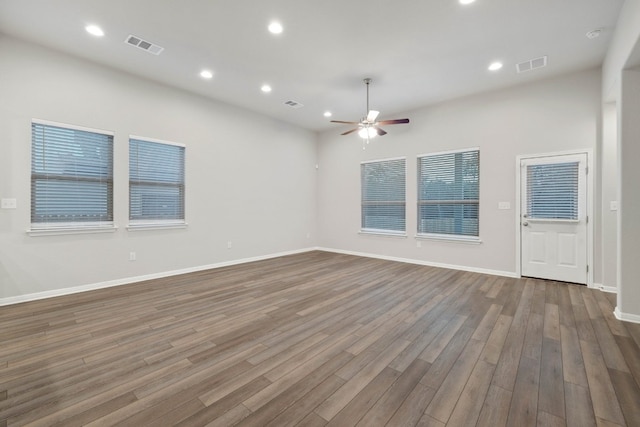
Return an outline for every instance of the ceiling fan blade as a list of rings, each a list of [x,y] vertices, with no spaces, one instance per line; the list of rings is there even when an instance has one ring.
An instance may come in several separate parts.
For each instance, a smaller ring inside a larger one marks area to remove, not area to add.
[[[369,110],[366,120],[371,123],[375,122],[375,121],[379,114],[379,111],[371,110]]]
[[[347,121],[332,120],[329,122],[333,123],[350,124],[355,124],[355,125],[359,124],[359,122]]]
[[[359,130],[361,128],[355,128],[353,129],[352,129],[341,134],[342,135],[347,135]]]
[[[378,122],[377,124],[383,125],[398,124],[402,124],[409,123],[409,119],[407,118],[403,118],[405,119],[399,119],[383,120]]]
[[[382,136],[387,134],[387,132],[377,126],[374,126],[374,128],[379,136]]]

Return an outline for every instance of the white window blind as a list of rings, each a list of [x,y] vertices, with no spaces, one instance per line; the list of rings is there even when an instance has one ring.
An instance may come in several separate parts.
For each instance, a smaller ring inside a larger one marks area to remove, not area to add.
[[[113,224],[113,135],[32,122],[31,212],[32,228],[42,228],[79,225],[84,226]]]
[[[527,165],[527,217],[541,219],[553,219],[574,220],[578,219],[579,162],[532,165]]]
[[[479,150],[470,150],[422,156],[418,158],[418,234],[436,234],[460,236],[479,236]]]
[[[171,144],[155,142],[132,138],[129,145],[130,177],[130,220],[132,224],[139,223],[168,222],[185,222],[185,147]]]
[[[392,159],[365,163],[361,163],[361,183],[362,187],[361,216],[362,231],[400,233],[406,232],[406,221],[405,217],[406,203],[406,159]]]

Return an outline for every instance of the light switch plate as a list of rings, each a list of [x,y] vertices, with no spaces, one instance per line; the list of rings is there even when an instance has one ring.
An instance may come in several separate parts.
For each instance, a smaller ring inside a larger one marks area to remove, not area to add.
[[[503,210],[507,210],[511,209],[511,207],[510,202],[499,202],[498,205],[498,209]]]
[[[0,201],[0,207],[3,209],[16,209],[17,207],[17,199],[13,198],[2,198]]]
[[[613,211],[617,211],[618,209],[618,205],[617,201],[611,201],[610,204],[610,210]]]

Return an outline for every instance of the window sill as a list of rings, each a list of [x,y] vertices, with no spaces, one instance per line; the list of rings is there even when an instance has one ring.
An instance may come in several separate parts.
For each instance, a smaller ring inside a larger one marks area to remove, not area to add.
[[[28,235],[34,237],[44,236],[61,235],[89,234],[104,233],[114,233],[118,228],[114,225],[109,225],[107,226],[68,226],[41,228],[32,228],[26,231]]]
[[[370,235],[386,237],[404,238],[408,238],[406,232],[396,232],[381,230],[367,229],[363,229],[359,231],[359,234],[364,235]]]
[[[169,229],[186,229],[188,225],[186,222],[147,222],[143,223],[131,223],[125,228],[129,231],[144,231],[148,230]]]
[[[453,242],[457,243],[474,244],[481,244],[482,240],[478,237],[474,236],[469,236],[438,234],[418,234],[414,237],[419,240],[435,240]]]

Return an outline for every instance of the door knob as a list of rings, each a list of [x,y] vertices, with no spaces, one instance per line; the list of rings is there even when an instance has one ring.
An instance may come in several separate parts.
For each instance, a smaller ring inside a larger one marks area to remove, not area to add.
[[[528,226],[529,225],[528,222],[526,222],[526,221],[521,224],[524,226]]]

